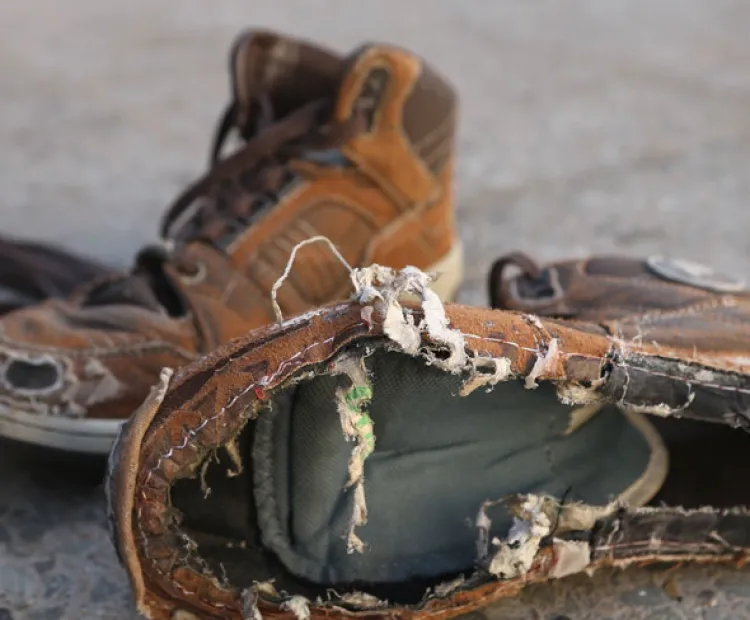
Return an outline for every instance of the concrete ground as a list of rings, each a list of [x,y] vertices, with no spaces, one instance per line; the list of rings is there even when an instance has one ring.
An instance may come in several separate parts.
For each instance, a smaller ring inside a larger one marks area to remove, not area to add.
[[[459,213],[470,266],[462,301],[483,304],[485,270],[494,255],[520,248],[545,259],[596,252],[642,254],[661,253],[702,261],[732,273],[748,273],[750,211],[750,4],[741,0],[536,0],[530,3],[507,0],[358,0],[150,1],[38,0],[0,3],[0,223],[2,231],[61,242],[117,264],[126,264],[135,247],[154,238],[158,214],[181,187],[203,169],[215,117],[227,98],[225,51],[239,29],[254,25],[281,29],[347,49],[366,39],[392,40],[424,54],[457,83],[463,98],[459,174]],[[103,517],[100,462],[61,459],[0,442],[0,619],[132,618],[126,583],[107,541]],[[750,617],[750,579],[746,573],[697,568],[674,573],[670,580],[658,570],[579,577],[532,591],[485,614],[487,618],[580,619],[725,619]]]

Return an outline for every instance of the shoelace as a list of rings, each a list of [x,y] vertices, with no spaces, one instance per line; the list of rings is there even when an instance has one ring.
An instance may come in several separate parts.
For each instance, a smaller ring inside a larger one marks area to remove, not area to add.
[[[253,119],[254,130],[260,133],[234,153],[219,161],[218,156],[230,132],[236,128],[243,137],[250,131],[246,122],[238,122],[236,106],[230,105],[220,121],[212,151],[213,164],[208,172],[185,190],[168,210],[163,220],[162,235],[168,238],[175,234],[180,241],[200,240],[219,246],[223,237],[230,236],[250,224],[255,216],[278,199],[277,193],[290,179],[289,161],[307,151],[338,148],[364,128],[364,119],[358,114],[341,123],[325,123],[325,118],[330,112],[331,102],[320,100],[309,103],[275,124],[271,104],[266,98],[258,98],[259,111]],[[179,222],[197,206],[187,222]],[[179,223],[179,231],[172,230]]]
[[[151,308],[155,299],[164,307],[172,305],[170,289],[162,274],[162,264],[169,261],[186,279],[201,279],[204,268],[174,250],[175,246],[195,241],[203,241],[222,251],[235,234],[251,225],[258,215],[278,201],[278,193],[295,175],[290,165],[293,159],[311,151],[337,148],[364,129],[366,120],[361,112],[355,112],[346,122],[330,122],[332,103],[328,100],[313,101],[277,121],[268,96],[259,96],[252,101],[252,108],[240,109],[236,102],[230,103],[220,118],[214,139],[208,172],[185,190],[168,209],[162,221],[163,244],[145,249],[140,253],[138,269],[133,275],[89,287],[83,295],[85,304],[118,303],[124,299],[133,300],[134,294]],[[220,160],[220,155],[227,138],[234,129],[247,142],[236,151]]]

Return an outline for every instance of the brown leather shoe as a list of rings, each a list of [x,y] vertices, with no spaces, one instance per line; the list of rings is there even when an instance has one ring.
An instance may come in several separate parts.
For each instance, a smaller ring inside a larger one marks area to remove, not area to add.
[[[169,371],[125,428],[111,455],[108,492],[115,545],[129,575],[138,608],[151,619],[175,618],[344,617],[384,618],[453,617],[516,593],[525,585],[603,566],[662,561],[735,561],[750,551],[750,513],[731,507],[750,502],[744,484],[750,438],[731,427],[750,427],[750,295],[730,281],[676,262],[605,259],[557,266],[557,277],[528,261],[513,299],[557,299],[559,313],[596,317],[597,322],[541,318],[518,312],[440,305],[413,269],[395,275],[373,269],[357,272],[358,301],[328,307],[294,321],[256,331],[172,376]],[[609,294],[598,294],[595,278],[577,291],[578,300],[589,290],[593,311],[572,296],[574,278],[597,276]],[[422,295],[421,304],[400,303],[403,293]],[[621,297],[630,305],[626,313],[608,305]]]
[[[456,96],[451,86],[414,54],[386,45],[366,45],[345,58],[318,47],[263,31],[241,36],[230,54],[234,99],[219,123],[211,169],[176,200],[164,219],[164,245],[141,251],[132,274],[98,285],[74,300],[52,302],[8,315],[2,323],[0,362],[4,378],[0,395],[0,433],[18,439],[69,450],[107,453],[120,425],[142,401],[163,367],[177,367],[274,318],[269,292],[299,242],[317,235],[328,236],[351,266],[378,262],[400,268],[408,264],[442,273],[435,286],[443,298],[452,298],[462,276],[461,251],[453,219],[453,144],[456,121]],[[323,244],[303,246],[277,298],[286,317],[351,294],[351,285],[347,271]],[[234,153],[220,159],[227,136],[234,130],[244,142]]]
[[[19,308],[40,303],[48,298],[59,298],[68,296],[81,285],[103,276],[112,271],[99,263],[53,245],[5,237],[0,237],[0,315]]]

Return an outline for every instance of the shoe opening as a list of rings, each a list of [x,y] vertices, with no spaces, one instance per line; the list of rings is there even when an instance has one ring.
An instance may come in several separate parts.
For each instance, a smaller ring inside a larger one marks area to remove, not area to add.
[[[357,446],[344,435],[337,399],[343,386],[355,394],[357,387],[347,375],[320,374],[280,389],[237,439],[234,457],[222,449],[205,461],[197,478],[182,480],[173,487],[171,497],[190,548],[210,571],[240,588],[273,578],[277,588],[312,597],[325,596],[326,589],[362,589],[375,596],[403,604],[419,602],[427,589],[455,576],[472,573],[477,559],[476,515],[483,502],[516,493],[542,493],[601,506],[626,493],[640,503],[648,501],[663,480],[665,467],[652,457],[662,446],[614,407],[604,407],[570,433],[571,407],[560,403],[551,385],[528,391],[518,380],[501,383],[490,392],[479,389],[464,397],[458,394],[466,377],[449,374],[422,359],[378,349],[367,360],[367,380],[372,393],[367,408],[376,442],[363,467],[368,522],[355,530],[365,546],[361,552],[350,552],[351,520],[357,495],[351,481],[352,450]],[[493,507],[491,536],[504,537],[512,521],[505,508]]]

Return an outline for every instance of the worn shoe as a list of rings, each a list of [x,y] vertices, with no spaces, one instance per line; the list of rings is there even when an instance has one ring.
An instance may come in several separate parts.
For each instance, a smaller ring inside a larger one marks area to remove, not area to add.
[[[97,286],[80,299],[48,303],[6,316],[0,346],[2,434],[25,441],[75,451],[107,453],[121,423],[141,404],[163,367],[177,367],[252,329],[274,320],[270,290],[282,273],[295,245],[321,234],[331,240],[351,266],[377,262],[400,268],[409,264],[442,274],[435,285],[442,298],[452,298],[462,277],[461,250],[454,223],[453,194],[453,145],[456,121],[456,96],[450,85],[414,54],[386,45],[366,45],[345,58],[321,48],[264,31],[241,36],[230,54],[234,99],[219,123],[210,171],[185,191],[165,215],[162,246],[143,249],[131,274]],[[349,273],[324,245],[303,246],[276,299],[286,317],[350,294]],[[230,155],[222,157],[226,139],[233,130],[244,143]]]
[[[22,307],[37,304],[49,298],[61,298],[69,296],[80,286],[108,274],[112,271],[97,262],[52,245],[0,236],[0,315]]]
[[[597,259],[541,268],[530,262],[513,283],[492,280],[497,304],[534,305],[555,315],[596,318],[596,322],[542,318],[514,311],[443,306],[425,287],[424,274],[408,269],[396,274],[374,268],[355,272],[359,294],[355,302],[330,306],[293,321],[256,331],[172,375],[169,371],[125,428],[111,455],[108,491],[113,535],[120,559],[128,571],[138,608],[149,618],[349,617],[355,612],[367,618],[454,617],[518,592],[525,585],[603,566],[662,561],[735,561],[750,551],[750,513],[730,507],[750,501],[743,484],[750,438],[732,427],[750,428],[750,295],[733,282],[677,262]],[[405,293],[421,295],[421,304],[400,303]]]

